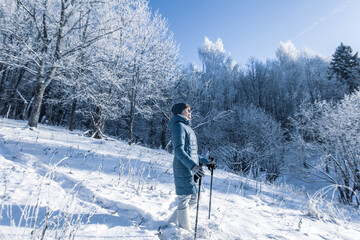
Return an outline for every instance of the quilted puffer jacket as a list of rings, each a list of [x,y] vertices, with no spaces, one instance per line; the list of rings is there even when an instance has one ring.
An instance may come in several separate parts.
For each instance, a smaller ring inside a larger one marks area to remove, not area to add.
[[[196,136],[190,125],[190,121],[183,116],[178,114],[173,116],[173,117],[169,123],[169,126],[171,130],[171,136],[174,152],[173,168],[176,191],[176,195],[188,195],[193,194],[197,192],[196,187],[193,176],[192,168],[200,163],[205,165],[207,163],[207,159],[199,156]]]

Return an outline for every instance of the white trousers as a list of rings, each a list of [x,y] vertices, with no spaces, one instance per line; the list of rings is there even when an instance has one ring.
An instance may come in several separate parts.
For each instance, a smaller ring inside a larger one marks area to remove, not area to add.
[[[178,210],[182,210],[189,206],[193,207],[194,206],[196,205],[197,201],[197,194],[193,194],[189,195],[178,195],[177,200],[177,208]]]

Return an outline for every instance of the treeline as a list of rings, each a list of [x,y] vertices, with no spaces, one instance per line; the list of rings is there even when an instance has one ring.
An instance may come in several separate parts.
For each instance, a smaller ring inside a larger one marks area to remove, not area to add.
[[[276,52],[276,59],[262,62],[251,57],[245,67],[238,66],[226,53],[220,39],[215,44],[206,38],[204,44],[199,49],[199,55],[203,65],[201,69],[191,66],[184,70],[184,80],[176,95],[188,100],[194,109],[194,124],[203,150],[210,147],[214,155],[231,169],[255,177],[263,176],[266,180],[273,181],[280,175],[286,164],[284,157],[294,147],[304,150],[303,156],[293,158],[292,167],[300,167],[304,176],[309,173],[332,184],[340,193],[340,198],[343,202],[350,203],[356,198],[359,204],[356,192],[360,189],[360,113],[360,95],[357,90],[360,84],[360,60],[357,53],[353,53],[351,47],[342,43],[336,48],[330,61],[306,52],[298,52],[291,42],[281,43]],[[306,159],[312,151],[318,160],[311,162]]]
[[[325,164],[319,163],[319,169],[329,182],[340,186],[341,198],[350,203],[359,187],[359,141],[357,134],[351,130],[350,140],[343,136],[349,134],[341,124],[336,125],[327,114],[342,114],[342,105],[351,106],[344,114],[360,112],[356,108],[359,95],[357,89],[360,84],[360,61],[357,53],[353,53],[351,47],[340,43],[330,61],[307,52],[299,52],[291,42],[281,43],[276,52],[276,58],[263,62],[251,57],[245,65],[236,64],[225,50],[220,39],[215,43],[206,38],[198,52],[202,67],[180,64],[178,58],[178,48],[168,27],[167,21],[158,13],[152,13],[147,0],[111,0],[103,2],[95,0],[0,0],[0,112],[3,117],[28,120],[29,127],[36,127],[39,122],[55,125],[66,126],[71,130],[81,129],[91,137],[100,138],[114,136],[148,146],[170,150],[168,124],[171,117],[171,105],[180,101],[190,103],[193,111],[193,126],[197,132],[200,149],[203,153],[209,149],[216,158],[232,170],[257,177],[261,175],[273,182],[280,174],[285,164],[284,159],[288,142],[310,143],[323,151]],[[358,121],[347,121],[345,128],[360,129]],[[333,123],[331,132],[325,123]],[[304,169],[311,165],[304,161]],[[337,144],[342,136],[342,145]],[[345,146],[348,151],[340,150]]]

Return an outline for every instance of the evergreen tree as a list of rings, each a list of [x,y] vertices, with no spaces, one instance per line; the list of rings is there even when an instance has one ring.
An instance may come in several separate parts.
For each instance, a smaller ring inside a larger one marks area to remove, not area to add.
[[[360,85],[359,76],[360,63],[357,51],[353,56],[351,47],[345,45],[342,43],[337,48],[330,63],[330,78],[334,77],[339,80],[347,84],[349,88],[350,93],[354,92],[355,89]]]

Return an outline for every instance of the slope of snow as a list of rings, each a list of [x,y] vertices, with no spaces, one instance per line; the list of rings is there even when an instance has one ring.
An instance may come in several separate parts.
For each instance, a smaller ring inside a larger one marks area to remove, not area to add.
[[[166,224],[165,220],[175,209],[175,193],[172,172],[172,155],[162,150],[154,150],[135,145],[129,146],[124,142],[116,140],[111,141],[99,140],[81,136],[81,132],[70,132],[63,128],[41,125],[35,131],[25,127],[27,122],[4,119],[0,119],[0,239],[82,239],[193,239],[193,234],[172,225],[165,227],[158,231],[159,227]],[[324,211],[300,191],[285,185],[270,185],[245,178],[217,169],[214,174],[211,220],[208,217],[209,192],[210,180],[209,173],[203,180],[203,188],[201,194],[197,239],[358,239],[360,235],[360,223],[359,210],[349,207],[332,208],[335,211]],[[195,222],[195,210],[191,216],[191,222]]]

